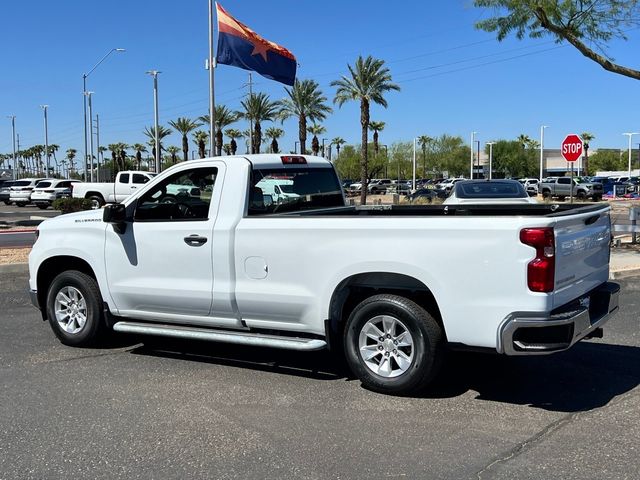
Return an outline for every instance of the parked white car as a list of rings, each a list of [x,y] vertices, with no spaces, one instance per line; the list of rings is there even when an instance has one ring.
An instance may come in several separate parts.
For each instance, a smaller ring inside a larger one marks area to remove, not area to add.
[[[435,186],[448,192],[450,191],[457,182],[463,181],[466,179],[464,178],[449,178],[451,179],[446,179],[438,184]]]
[[[447,349],[481,349],[507,355],[546,354],[567,349],[583,338],[596,334],[618,309],[619,286],[609,280],[610,207],[606,204],[440,205],[348,206],[332,162],[318,157],[268,154],[217,157],[180,163],[166,170],[120,203],[45,220],[40,226],[29,260],[31,298],[63,344],[82,347],[99,340],[106,330],[304,351],[331,349],[342,353],[352,371],[368,388],[387,393],[413,393],[426,387],[436,374]],[[291,179],[295,200],[280,204],[266,202],[257,183],[267,176]],[[161,202],[169,185],[192,185],[211,195],[177,197],[175,203]]]
[[[14,203],[19,207],[23,207],[31,202],[31,194],[37,183],[46,179],[40,178],[25,178],[16,181],[10,188],[9,202]]]
[[[523,186],[527,192],[530,196],[533,196],[538,194],[538,189],[539,179],[537,178],[523,178],[518,180]]]
[[[269,195],[272,197],[272,201],[276,203],[284,203],[299,197],[300,196],[293,191],[293,180],[285,178],[274,178],[268,177],[260,180],[256,185],[256,187],[262,190],[263,195]]]
[[[456,182],[449,196],[443,203],[448,205],[465,204],[538,204],[537,200],[533,198],[525,191],[524,187],[519,181],[513,180],[466,180],[468,181]]]
[[[53,201],[65,195],[71,196],[73,185],[81,183],[79,180],[59,179],[46,179],[37,183],[31,194],[31,202],[41,209],[45,209],[52,205]]]

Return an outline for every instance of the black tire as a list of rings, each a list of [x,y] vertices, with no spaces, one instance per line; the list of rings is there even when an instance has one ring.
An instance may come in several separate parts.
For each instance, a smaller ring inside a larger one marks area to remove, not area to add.
[[[37,204],[37,207],[40,209],[44,210],[48,208],[48,205],[46,204]]]
[[[567,197],[563,196],[558,196],[558,200],[561,201],[565,201],[565,198]]]
[[[21,208],[26,206],[26,203],[20,203],[16,202],[16,206],[18,207],[22,207]]]
[[[593,195],[593,197],[592,198],[594,202],[598,202],[602,201],[602,195]]]
[[[586,193],[582,191],[578,191],[576,195],[577,199],[580,200],[585,200],[586,198]]]
[[[92,195],[88,197],[87,198],[93,203],[92,208],[94,209],[98,209],[104,206],[105,202],[102,196],[98,195]]]
[[[551,197],[551,195],[549,191],[543,191],[542,194],[543,198],[546,199],[550,199]]]
[[[61,273],[55,277],[48,290],[46,302],[47,314],[52,330],[61,342],[66,345],[80,347],[92,346],[98,343],[106,327],[103,316],[102,299],[96,280],[88,275],[78,271],[70,270]],[[69,333],[58,323],[55,313],[55,307],[56,295],[66,287],[73,287],[84,297],[86,308],[86,321],[83,327],[76,333]]]
[[[357,305],[348,319],[344,337],[344,350],[347,363],[354,375],[358,377],[366,388],[382,393],[406,395],[420,392],[430,383],[437,374],[441,365],[444,352],[444,335],[440,326],[427,311],[414,302],[404,297],[387,294],[381,294],[370,297]],[[405,325],[413,340],[413,357],[410,365],[406,371],[395,377],[385,377],[373,372],[360,355],[359,341],[360,333],[368,321],[380,315],[388,315],[397,319]]]
[[[13,203],[12,202],[5,200],[4,203],[5,205],[9,206]]]

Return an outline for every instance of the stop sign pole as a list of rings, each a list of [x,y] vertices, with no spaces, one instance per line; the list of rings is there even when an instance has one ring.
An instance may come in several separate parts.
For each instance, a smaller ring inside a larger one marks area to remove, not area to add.
[[[570,163],[571,169],[570,203],[573,203],[573,191],[574,187],[573,178],[573,166],[576,160],[582,156],[583,150],[583,143],[581,138],[575,134],[570,134],[566,136],[561,145],[561,153],[565,160]]]

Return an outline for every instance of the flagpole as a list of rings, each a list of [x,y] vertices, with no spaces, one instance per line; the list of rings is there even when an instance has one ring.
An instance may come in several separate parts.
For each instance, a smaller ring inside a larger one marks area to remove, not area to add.
[[[215,138],[214,140],[215,130],[215,108],[214,85],[214,68],[213,45],[214,38],[213,25],[213,12],[214,4],[213,0],[209,0],[209,56],[208,60],[209,78],[209,94],[210,98],[209,100],[210,120],[209,124],[210,142],[210,156],[214,156]]]

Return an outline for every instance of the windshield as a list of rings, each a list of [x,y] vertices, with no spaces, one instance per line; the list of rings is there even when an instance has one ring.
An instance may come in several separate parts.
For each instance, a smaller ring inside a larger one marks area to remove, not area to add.
[[[330,168],[282,168],[278,169],[257,169],[252,172],[252,177],[248,215],[262,215],[272,213],[279,213],[344,206],[344,200],[341,188],[334,170]],[[275,197],[271,194],[276,190],[271,185],[278,184],[282,191],[288,194],[287,196],[277,195]],[[269,199],[265,197],[273,196]]]

